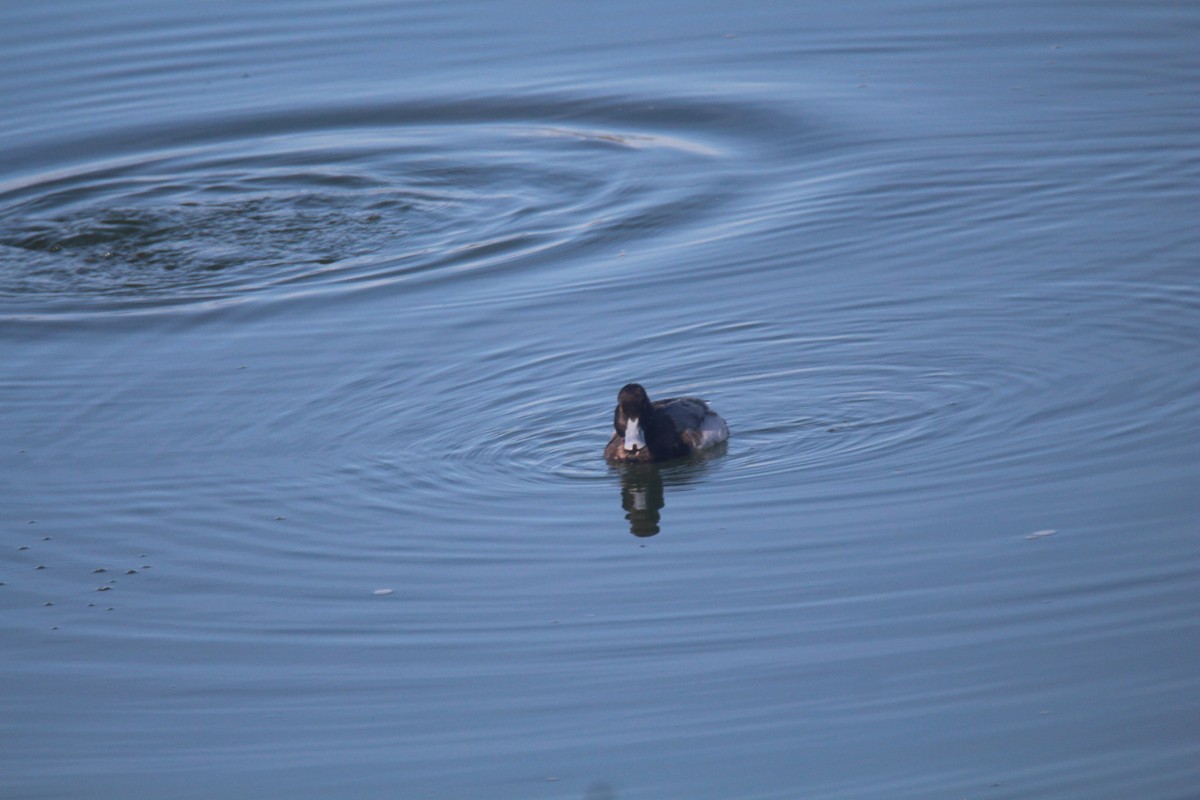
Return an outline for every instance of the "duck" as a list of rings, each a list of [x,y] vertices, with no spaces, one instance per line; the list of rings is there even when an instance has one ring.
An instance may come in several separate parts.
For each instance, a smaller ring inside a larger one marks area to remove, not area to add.
[[[619,391],[613,420],[614,432],[604,451],[605,460],[618,463],[646,463],[667,461],[691,455],[714,446],[729,439],[729,429],[724,419],[709,407],[707,401],[692,397],[673,398],[652,402],[644,388],[638,383],[629,383]]]

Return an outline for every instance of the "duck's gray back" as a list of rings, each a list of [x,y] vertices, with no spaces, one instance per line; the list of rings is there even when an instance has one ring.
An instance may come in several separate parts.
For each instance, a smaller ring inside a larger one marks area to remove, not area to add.
[[[682,397],[665,400],[653,404],[659,409],[665,412],[671,419],[676,428],[680,432],[699,429],[709,410],[707,403],[697,398]]]

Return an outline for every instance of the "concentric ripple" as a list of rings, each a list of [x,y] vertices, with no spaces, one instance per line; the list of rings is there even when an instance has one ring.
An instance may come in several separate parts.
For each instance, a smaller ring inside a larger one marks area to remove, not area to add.
[[[689,216],[701,194],[673,189],[646,177],[661,168],[704,175],[698,166],[718,156],[712,146],[638,125],[600,118],[577,126],[531,119],[445,120],[433,114],[382,125],[354,124],[323,128],[315,121],[266,121],[234,127],[232,135],[217,138],[176,134],[170,146],[79,163],[0,184],[0,303],[22,314],[159,308],[244,298],[291,288],[400,281],[471,272],[517,262],[590,241],[618,225],[635,234],[640,221]]]
[[[727,449],[709,465],[684,464],[663,474],[664,483],[685,482],[695,469],[706,469],[727,486],[782,481],[794,484],[798,495],[826,498],[853,495],[886,500],[892,491],[974,491],[1012,476],[1068,474],[1077,462],[1102,465],[1137,442],[1157,439],[1162,453],[1188,448],[1162,432],[1190,413],[1197,388],[1194,369],[1170,376],[1155,368],[1164,352],[1195,360],[1183,326],[1168,320],[1196,316],[1197,294],[1187,287],[1075,282],[1022,298],[1025,316],[981,321],[995,340],[1011,343],[1003,352],[984,353],[938,341],[905,342],[902,355],[879,333],[830,337],[793,335],[777,324],[749,322],[689,324],[662,334],[557,348],[529,340],[480,351],[471,364],[443,366],[421,377],[438,401],[429,424],[396,436],[368,421],[347,436],[387,450],[389,478],[420,485],[427,495],[457,499],[470,493],[517,494],[551,484],[578,481],[612,483],[600,453],[610,431],[611,399],[621,380],[610,377],[613,351],[651,354],[645,363],[669,363],[672,374],[694,377],[695,384],[655,387],[655,396],[690,393],[706,396],[729,421],[732,433]],[[1073,324],[1086,349],[1022,334],[1022,328],[1064,296],[1086,312]],[[359,420],[388,420],[389,414],[335,412]],[[1114,386],[1108,372],[1118,362],[1129,380]],[[711,352],[734,354],[718,371],[711,366]],[[1119,408],[1120,424],[1107,413]]]

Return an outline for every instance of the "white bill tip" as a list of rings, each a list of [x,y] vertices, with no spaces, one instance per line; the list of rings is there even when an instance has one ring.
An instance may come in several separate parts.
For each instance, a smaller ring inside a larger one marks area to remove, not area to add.
[[[627,419],[624,442],[624,448],[627,450],[638,450],[646,447],[644,435],[638,419],[636,418]]]

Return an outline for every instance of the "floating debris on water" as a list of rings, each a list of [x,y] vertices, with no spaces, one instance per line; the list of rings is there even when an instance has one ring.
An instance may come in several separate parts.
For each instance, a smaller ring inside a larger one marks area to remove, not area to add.
[[[372,592],[373,595],[378,596],[384,596],[392,594],[394,590],[390,589],[377,589]]]
[[[1046,529],[1044,530],[1039,530],[1025,536],[1025,540],[1031,540],[1043,538],[1051,536],[1058,532],[1054,529]]]

